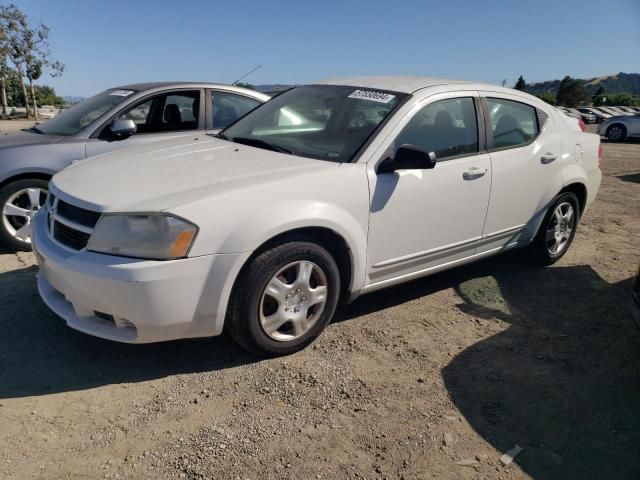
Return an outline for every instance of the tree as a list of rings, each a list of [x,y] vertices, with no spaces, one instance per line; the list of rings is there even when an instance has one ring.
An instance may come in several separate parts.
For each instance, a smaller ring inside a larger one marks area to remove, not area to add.
[[[592,102],[594,106],[600,106],[604,104],[605,94],[606,94],[605,90],[603,86],[600,86],[592,96]]]
[[[577,80],[573,79],[569,76],[565,76],[561,82],[556,96],[557,102],[560,105],[572,108],[584,104],[588,97],[588,93],[582,85]]]
[[[37,85],[36,88],[36,95],[39,105],[52,105],[58,107],[64,105],[64,99],[56,94],[55,90],[51,87],[46,85]]]
[[[514,87],[516,90],[520,90],[522,91],[526,89],[527,85],[522,75],[520,75]]]
[[[51,76],[61,75],[65,65],[52,59],[49,41],[49,28],[41,23],[32,28],[25,14],[15,5],[6,6],[0,7],[0,16],[6,51],[7,56],[17,71],[23,94],[26,110],[29,117],[29,99],[25,82],[25,77],[29,82],[29,87],[34,116],[37,120],[37,100],[34,82],[40,78],[45,68],[50,71]]]
[[[548,103],[555,106],[557,103],[556,96],[549,92],[541,92],[543,93],[536,94],[536,96],[547,103]]]
[[[238,82],[234,84],[234,85],[239,87],[248,89],[255,90],[255,86],[253,84],[242,82]]]
[[[599,106],[603,105],[624,106],[636,106],[640,105],[638,98],[629,93],[612,93],[608,94],[604,94],[596,96],[594,101],[594,105]]]

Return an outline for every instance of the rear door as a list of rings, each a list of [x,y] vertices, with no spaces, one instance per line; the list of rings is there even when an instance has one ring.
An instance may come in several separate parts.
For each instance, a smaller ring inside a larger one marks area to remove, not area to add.
[[[476,252],[482,252],[514,244],[534,232],[536,218],[545,212],[550,202],[561,189],[563,184],[561,168],[563,162],[562,140],[553,127],[553,118],[542,109],[528,103],[518,96],[491,92],[481,92],[487,128],[487,142],[492,168],[492,179],[491,194],[481,243]]]
[[[204,129],[204,113],[200,107],[203,103],[205,92],[201,89],[177,89],[149,95],[138,101],[125,107],[95,132],[87,142],[86,149],[87,157],[130,146],[147,144],[166,139],[192,135],[198,131]],[[136,123],[137,131],[134,135],[122,140],[115,139],[110,135],[109,124],[114,118],[124,118],[131,119]]]

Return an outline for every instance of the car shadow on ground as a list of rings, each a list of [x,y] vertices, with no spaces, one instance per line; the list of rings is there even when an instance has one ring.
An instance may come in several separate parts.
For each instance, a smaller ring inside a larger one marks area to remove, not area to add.
[[[186,340],[144,345],[128,345],[95,338],[68,328],[64,321],[49,311],[38,296],[35,277],[38,268],[31,267],[0,274],[0,398],[13,398],[87,389],[108,384],[136,382],[165,377],[177,374],[210,371],[233,367],[258,360],[236,346],[226,335],[209,339]]]
[[[441,372],[452,400],[473,428],[499,451],[505,451],[517,444],[525,449],[515,460],[522,469],[535,479],[640,478],[640,336],[630,316],[631,278],[612,284],[605,281],[589,265],[547,268],[529,267],[517,251],[365,296],[343,310],[338,322],[410,301],[446,288],[454,288],[461,298],[458,309],[481,322],[509,322],[507,330],[471,346],[456,356]]]
[[[620,180],[635,183],[640,183],[640,173],[634,173],[636,174],[631,174],[619,175],[618,177]]]
[[[631,278],[613,285],[605,281],[588,265],[524,270],[502,263],[495,269],[485,268],[486,276],[480,275],[455,287],[463,302],[458,307],[467,314],[486,321],[501,320],[510,324],[509,329],[467,348],[443,369],[443,378],[453,401],[476,431],[502,452],[517,444],[526,449],[515,459],[522,469],[535,479],[576,478],[640,478],[640,360],[640,337],[630,317]]]

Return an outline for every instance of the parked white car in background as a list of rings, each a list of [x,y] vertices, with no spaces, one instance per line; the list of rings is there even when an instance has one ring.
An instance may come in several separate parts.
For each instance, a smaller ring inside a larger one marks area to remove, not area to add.
[[[311,343],[330,321],[340,298],[348,299],[513,248],[526,247],[541,264],[552,264],[564,255],[572,241],[580,217],[595,197],[601,180],[599,136],[579,131],[557,109],[525,93],[490,85],[427,78],[379,77],[342,79],[293,88],[256,109],[214,137],[201,135],[123,150],[71,166],[53,178],[47,205],[34,219],[33,243],[40,268],[37,285],[44,301],[73,328],[107,339],[135,343],[218,335],[225,326],[236,341],[251,351],[268,355],[291,353]]]

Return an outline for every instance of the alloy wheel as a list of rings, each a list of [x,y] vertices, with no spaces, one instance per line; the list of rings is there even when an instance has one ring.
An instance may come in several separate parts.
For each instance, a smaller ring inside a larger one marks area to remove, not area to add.
[[[28,188],[17,191],[9,197],[7,201],[2,208],[2,220],[4,228],[11,236],[20,241],[28,244],[31,243],[30,234],[30,226],[32,219],[35,214],[45,203],[47,194],[47,190],[39,188]]]
[[[609,139],[615,141],[619,140],[623,138],[624,133],[622,128],[618,126],[614,126],[609,129],[608,134],[609,135],[607,135]]]
[[[547,251],[553,256],[557,256],[563,253],[568,247],[575,226],[576,218],[574,206],[569,202],[561,202],[555,209],[551,217],[547,228],[546,237]]]
[[[327,300],[328,286],[327,277],[320,267],[313,262],[302,260],[288,264],[277,272],[267,284],[262,295],[259,307],[260,322],[263,330],[271,339],[279,341],[289,341],[299,338],[309,331],[317,322],[324,310]]]

